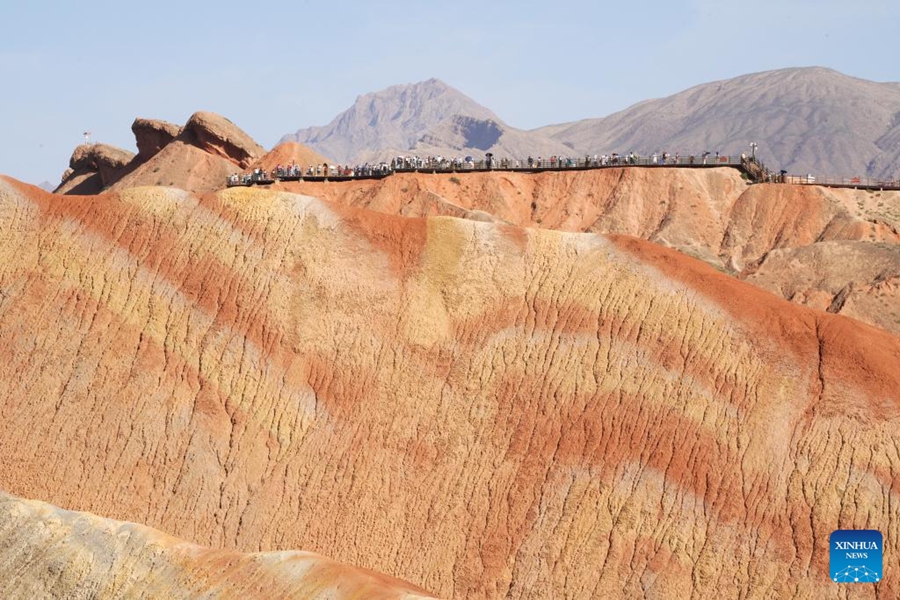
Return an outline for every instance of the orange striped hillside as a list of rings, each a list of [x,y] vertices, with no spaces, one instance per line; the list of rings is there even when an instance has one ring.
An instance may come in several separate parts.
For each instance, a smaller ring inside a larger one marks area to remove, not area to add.
[[[169,188],[135,188],[100,196],[60,197],[3,177],[0,196],[0,488],[13,495],[145,525],[206,548],[248,553],[302,549],[410,582],[443,598],[647,597],[844,598],[847,591],[828,579],[828,535],[837,528],[875,528],[885,534],[885,581],[855,588],[865,598],[900,596],[900,513],[896,510],[900,477],[900,338],[848,318],[799,306],[723,274],[694,258],[633,237],[554,231],[441,216],[406,218],[277,189],[236,188],[200,196]]]

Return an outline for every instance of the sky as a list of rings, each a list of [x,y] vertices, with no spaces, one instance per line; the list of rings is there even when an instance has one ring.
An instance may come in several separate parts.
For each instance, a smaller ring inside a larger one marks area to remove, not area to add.
[[[797,66],[823,66],[873,81],[900,81],[900,63],[891,49],[900,25],[896,0],[765,0],[742,2],[695,0],[517,2],[401,1],[288,2],[168,1],[132,3],[0,0],[0,136],[0,172],[33,183],[58,183],[73,149],[90,129],[93,140],[136,151],[130,126],[135,117],[155,118],[183,124],[195,110],[208,110],[225,115],[268,149],[284,134],[309,126],[326,124],[360,95],[397,84],[440,78],[495,112],[510,125],[526,129],[584,118],[605,116],[643,100],[667,96],[699,84],[753,72]]]

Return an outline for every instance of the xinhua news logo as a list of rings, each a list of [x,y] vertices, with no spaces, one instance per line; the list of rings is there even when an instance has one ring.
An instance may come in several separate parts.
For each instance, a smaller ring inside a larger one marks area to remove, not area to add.
[[[883,538],[881,533],[875,530],[835,530],[830,537],[830,571],[832,581],[839,583],[877,583],[883,578]]]

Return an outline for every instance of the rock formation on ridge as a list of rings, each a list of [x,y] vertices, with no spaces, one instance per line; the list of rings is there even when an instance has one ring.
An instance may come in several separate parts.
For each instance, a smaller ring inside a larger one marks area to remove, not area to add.
[[[250,551],[301,547],[413,582],[441,596],[460,598],[651,597],[844,598],[828,578],[828,533],[837,528],[876,528],[885,533],[885,573],[900,570],[900,517],[895,509],[900,469],[900,338],[852,320],[791,304],[670,249],[629,237],[552,231],[448,218],[407,219],[279,191],[236,188],[211,195],[148,187],[95,197],[61,199],[6,178],[0,184],[0,257],[0,295],[0,489],[70,508],[138,521],[202,545]],[[860,597],[896,597],[900,581],[893,576],[855,589]]]
[[[79,146],[73,155],[70,167],[55,193],[83,195],[143,186],[170,186],[196,192],[205,192],[222,189],[229,175],[246,170],[264,160],[267,152],[248,135],[226,118],[209,112],[198,112],[193,114],[183,128],[164,121],[137,118],[132,125],[139,151],[137,155],[101,144]],[[321,158],[313,152],[296,144],[291,150],[294,155]]]
[[[257,167],[268,171],[274,170],[276,166],[280,165],[284,166],[294,163],[304,168],[315,165],[329,164],[333,164],[333,161],[313,151],[309,148],[301,144],[294,142],[285,142],[278,145],[269,152],[254,162],[250,167],[252,169]]]
[[[226,118],[213,113],[200,111],[193,114],[185,125],[181,134],[181,139],[211,154],[215,154],[236,164],[241,168],[245,168],[264,155],[266,151],[243,131]]]
[[[146,162],[181,134],[182,128],[174,124],[160,120],[136,118],[132,125],[132,132],[134,133],[139,157]]]
[[[107,189],[111,191],[120,191],[135,187],[146,186],[163,186],[198,192],[206,192],[223,188],[228,176],[241,170],[234,162],[203,150],[192,144],[186,143],[180,139],[176,139],[167,145],[149,160],[139,165],[130,173],[117,181]]]

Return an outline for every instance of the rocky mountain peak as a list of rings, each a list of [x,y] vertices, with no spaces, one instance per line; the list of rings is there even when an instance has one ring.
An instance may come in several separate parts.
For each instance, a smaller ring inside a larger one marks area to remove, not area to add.
[[[499,117],[467,96],[437,78],[416,83],[392,86],[380,91],[359,96],[351,107],[339,115],[326,126],[308,128],[283,137],[281,141],[296,141],[310,146],[319,152],[342,162],[351,162],[364,153],[383,150],[404,151],[410,148],[434,127],[458,116],[464,116],[478,119],[500,121]]]
[[[283,137],[282,141],[297,141],[341,162],[355,162],[384,159],[392,155],[413,151],[445,154],[485,152],[492,151],[497,155],[536,152],[559,154],[569,151],[564,146],[541,135],[530,134],[507,125],[496,114],[440,79],[432,78],[422,82],[392,86],[380,91],[359,96],[353,105],[325,126],[303,129]]]

